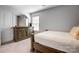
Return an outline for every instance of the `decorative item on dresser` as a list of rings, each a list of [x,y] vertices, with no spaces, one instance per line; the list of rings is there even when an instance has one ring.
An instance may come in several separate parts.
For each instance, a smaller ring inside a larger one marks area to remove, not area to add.
[[[15,27],[17,26],[13,27],[14,35],[14,41],[16,42],[22,40],[23,40],[29,37],[28,27]]]

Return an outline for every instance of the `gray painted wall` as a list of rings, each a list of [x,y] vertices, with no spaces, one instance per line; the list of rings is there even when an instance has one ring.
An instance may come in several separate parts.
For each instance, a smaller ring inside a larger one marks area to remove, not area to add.
[[[1,29],[0,31],[0,46],[1,44]]]
[[[40,17],[40,31],[44,31],[46,29],[51,30],[64,31],[70,31],[70,29],[74,26],[79,25],[79,6],[76,6],[72,5],[74,6],[70,5],[71,6],[67,5],[65,6],[59,6],[52,8],[42,11],[38,12],[32,14],[31,16],[36,16],[36,15]]]
[[[1,39],[2,43],[13,40],[13,32],[12,27],[16,25],[16,15],[17,15],[15,10],[14,10],[11,8],[7,6],[0,6],[0,27],[1,35]]]
[[[26,26],[26,18],[28,18],[24,15],[20,15],[19,19],[18,20],[19,26]]]

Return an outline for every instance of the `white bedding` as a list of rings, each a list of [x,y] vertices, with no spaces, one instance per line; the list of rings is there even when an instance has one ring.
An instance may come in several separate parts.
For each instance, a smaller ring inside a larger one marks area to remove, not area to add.
[[[31,47],[31,43],[30,38],[26,39],[21,41],[8,44],[0,46],[0,53],[26,53],[30,52]]]
[[[43,45],[53,48],[66,52],[71,52],[69,53],[74,52],[79,52],[79,40],[74,39],[70,34],[70,33],[65,32],[51,31],[47,31],[45,32],[39,33],[35,35],[35,41]]]

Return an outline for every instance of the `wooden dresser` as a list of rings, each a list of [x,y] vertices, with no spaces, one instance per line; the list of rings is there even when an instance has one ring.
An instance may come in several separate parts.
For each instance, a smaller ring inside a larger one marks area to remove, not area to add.
[[[15,42],[26,39],[29,37],[28,28],[29,27],[13,27],[14,35],[14,40]]]

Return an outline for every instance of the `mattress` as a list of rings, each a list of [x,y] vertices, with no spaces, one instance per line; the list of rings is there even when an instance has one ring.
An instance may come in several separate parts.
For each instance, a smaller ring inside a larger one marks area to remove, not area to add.
[[[79,40],[73,38],[70,34],[71,33],[66,32],[52,31],[48,31],[40,33],[39,33],[35,35],[35,42],[37,42],[43,45],[53,48],[57,49],[62,51],[71,53],[72,52],[79,52]]]
[[[17,42],[15,42],[8,44],[0,46],[0,53],[29,53],[31,49],[31,42],[30,38]]]

